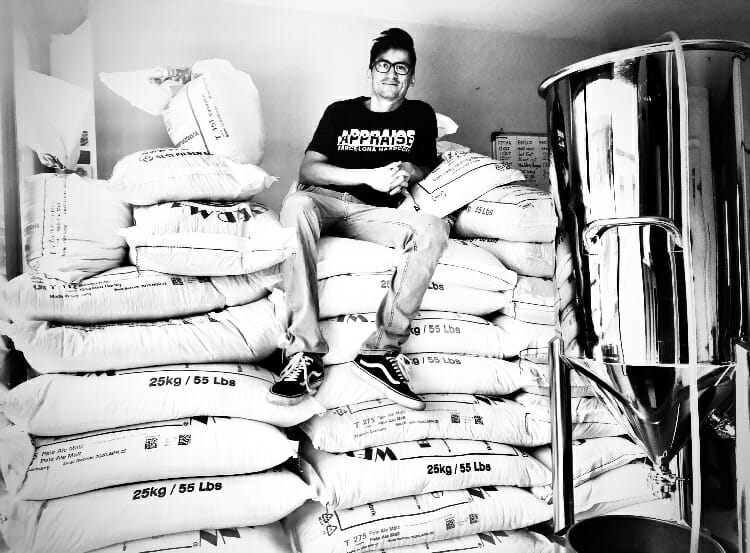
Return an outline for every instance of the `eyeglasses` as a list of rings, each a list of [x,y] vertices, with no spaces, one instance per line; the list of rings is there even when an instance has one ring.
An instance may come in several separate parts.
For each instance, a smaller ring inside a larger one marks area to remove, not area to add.
[[[402,62],[397,62],[393,63],[386,60],[380,60],[376,61],[373,65],[373,67],[377,72],[382,73],[388,73],[392,66],[396,74],[401,75],[407,75],[411,68],[409,64]]]

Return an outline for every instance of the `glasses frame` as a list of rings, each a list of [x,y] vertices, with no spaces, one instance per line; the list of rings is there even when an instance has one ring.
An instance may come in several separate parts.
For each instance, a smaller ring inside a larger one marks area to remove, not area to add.
[[[372,68],[377,72],[382,74],[386,74],[393,68],[395,74],[402,76],[406,76],[410,73],[412,69],[411,65],[405,62],[392,62],[388,60],[384,59],[378,59],[373,63]],[[406,67],[406,72],[402,73],[398,71],[397,66],[402,66]],[[378,69],[378,65],[385,65],[385,70]]]

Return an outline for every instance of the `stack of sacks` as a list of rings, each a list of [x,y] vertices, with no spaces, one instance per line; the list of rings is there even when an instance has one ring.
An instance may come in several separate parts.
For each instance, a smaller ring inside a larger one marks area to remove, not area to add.
[[[568,354],[582,356],[581,350],[577,343],[577,336],[580,332],[578,325],[578,310],[575,298],[574,276],[570,246],[565,230],[559,229],[555,243],[549,243],[549,252],[545,254],[544,273],[540,270],[539,277],[552,277],[536,280],[537,283],[544,283],[546,300],[545,305],[545,319],[552,324],[557,325],[558,335],[562,338],[564,351]],[[530,344],[536,348],[528,351],[519,357],[519,365],[523,373],[525,382],[521,389],[527,392],[546,396],[550,395],[549,368],[547,356],[547,342],[553,335],[550,328],[545,328],[536,344]],[[594,396],[595,392],[589,379],[576,371],[570,371],[570,388],[572,397]],[[530,271],[533,265],[527,265]],[[482,242],[474,241],[481,246]]]
[[[515,349],[519,349],[518,364],[526,381],[512,398],[533,413],[535,417],[549,420],[549,382],[548,341],[561,333],[566,353],[578,351],[575,341],[578,329],[571,250],[565,232],[557,232],[557,220],[551,194],[517,183],[493,189],[469,204],[458,213],[454,230],[454,234],[488,251],[519,274],[511,305],[488,317],[514,339]],[[572,409],[572,425],[588,424],[597,427],[587,440],[574,448],[574,463],[576,467],[576,509],[581,517],[586,510],[598,512],[649,499],[643,450],[627,439],[619,437],[624,431],[607,409],[595,396],[589,380],[576,372],[571,372]],[[545,446],[532,453],[551,468],[549,447]],[[551,502],[551,492],[535,487],[535,494],[541,499]],[[598,467],[595,472],[583,468]]]
[[[652,492],[649,476],[651,466],[644,449],[625,436],[615,436],[626,432],[598,397],[590,380],[576,371],[571,371],[571,415],[573,423],[587,421],[599,427],[610,427],[612,437],[594,437],[573,442],[574,504],[577,519],[618,512],[669,519],[675,515],[670,500],[657,499]],[[535,382],[531,385],[524,384],[521,390],[512,396],[514,400],[537,412],[535,416],[542,418],[550,415],[550,387],[548,366],[521,360],[520,365]],[[551,446],[542,446],[528,451],[546,466],[552,468]],[[543,487],[531,490],[537,497],[548,502],[552,501],[552,487]]]
[[[514,291],[512,304],[489,318],[493,323],[504,329],[514,339],[522,358],[530,361],[546,363],[548,341],[555,336],[555,327],[557,320],[557,295],[552,277],[554,273],[554,244],[557,222],[551,195],[536,188],[518,182],[496,187],[469,203],[458,212],[453,232],[455,236],[487,250],[519,275],[518,283]]]
[[[325,237],[321,242],[318,268],[321,329],[330,349],[323,359],[327,372],[316,398],[328,411],[300,425],[308,440],[302,444],[302,467],[308,481],[315,487],[318,504],[312,501],[288,517],[286,525],[299,552],[345,553],[430,544],[448,539],[501,531],[520,540],[508,550],[521,551],[554,548],[552,544],[528,531],[528,527],[551,518],[551,506],[529,490],[550,485],[551,471],[522,449],[550,444],[550,416],[533,403],[529,408],[511,397],[524,385],[523,370],[516,358],[530,346],[509,330],[487,319],[500,313],[511,320],[528,319],[530,325],[554,327],[555,295],[551,281],[535,277],[521,278],[491,253],[465,240],[451,240],[433,276],[402,352],[411,360],[409,376],[412,387],[426,401],[425,411],[414,411],[391,402],[358,381],[350,364],[360,345],[374,329],[374,313],[391,278],[397,252],[373,244]],[[401,209],[418,209],[442,216],[491,190],[522,178],[503,166],[478,155],[452,152],[435,172],[416,187]],[[573,421],[576,439],[619,434],[621,428],[584,419]]]
[[[252,196],[273,184],[276,180],[259,167],[249,164],[239,164],[219,156],[171,148],[137,152],[125,157],[115,166],[110,184],[111,189],[133,206],[135,225],[122,231],[130,248],[130,260],[139,268],[184,275],[217,276],[249,274],[278,264],[295,250],[296,240],[293,230],[281,227],[277,214],[264,205],[251,201]]]
[[[650,486],[648,475],[651,468],[643,449],[626,437],[602,437],[573,442],[573,475],[574,509],[577,520],[612,513],[621,509],[651,504],[657,502]],[[551,470],[552,466],[551,446],[543,446],[530,451],[531,455]],[[549,504],[553,502],[552,486],[532,487],[532,493]]]
[[[402,351],[412,361],[410,381],[417,394],[453,392],[492,395],[504,395],[518,390],[523,382],[520,369],[502,358],[508,356],[501,331],[480,317],[509,305],[511,298],[510,292],[516,283],[516,276],[491,255],[477,247],[451,240],[435,271],[412,329],[412,336],[403,346]],[[329,345],[329,353],[322,359],[326,365],[325,377],[315,399],[328,409],[382,398],[378,391],[356,376],[350,363],[373,328],[375,313],[391,279],[398,253],[390,248],[363,241],[334,237],[320,239],[318,269],[321,330]]]
[[[45,210],[54,210],[56,228],[66,229],[66,246],[44,252],[29,246],[40,224],[24,225],[24,247],[38,267],[55,272],[21,275],[2,292],[13,322],[1,327],[39,375],[1,395],[0,410],[13,424],[0,432],[1,470],[9,492],[0,503],[0,531],[13,550],[35,553],[58,551],[77,553],[143,539],[164,536],[167,543],[195,542],[195,532],[207,528],[233,529],[242,545],[280,543],[278,522],[312,496],[310,487],[282,464],[297,454],[297,447],[279,427],[294,426],[320,410],[312,399],[289,409],[269,404],[264,398],[277,377],[255,364],[273,353],[283,332],[283,318],[276,312],[277,294],[268,295],[268,287],[278,276],[277,266],[293,249],[293,242],[282,234],[270,211],[249,199],[270,180],[260,168],[234,165],[208,154],[161,150],[137,154],[139,163],[155,162],[154,172],[118,169],[104,196],[114,189],[125,201],[109,194],[105,207],[94,205],[75,188],[60,190],[48,182],[44,195],[30,186],[25,200],[67,193],[61,209],[37,200],[35,209],[27,209],[27,220],[44,221]],[[123,217],[77,217],[68,213],[85,205],[93,213],[128,213],[135,197],[154,202],[153,210],[142,208],[148,231],[185,239],[200,260],[181,255],[161,257],[151,251],[152,242],[144,240],[150,267],[119,267],[128,250],[118,232],[128,225]],[[219,235],[244,247],[227,252],[227,262],[214,261],[199,242],[210,232],[188,217],[195,215],[213,229],[237,227],[236,236]],[[184,276],[181,266],[236,268],[221,275]],[[119,254],[107,257],[85,250],[91,237],[92,248],[111,239]],[[270,241],[284,241],[271,249],[264,246],[263,232],[274,234]],[[204,532],[197,535],[209,544],[218,535]],[[162,217],[150,216],[173,205],[175,210]]]
[[[573,442],[574,503],[577,520],[600,514],[609,514],[624,508],[631,508],[630,513],[669,519],[673,510],[668,501],[655,499],[648,484],[648,473],[650,469],[643,448],[624,436],[625,431],[598,397],[590,380],[577,371],[570,371],[571,413],[573,425],[586,421],[600,429],[600,436]],[[522,385],[521,390],[512,396],[518,402],[536,412],[536,416],[541,418],[550,417],[550,382],[548,365],[520,359],[519,365],[527,382]],[[551,450],[550,445],[532,449],[530,453],[547,467],[552,468]],[[552,502],[552,492],[550,486],[531,490],[541,499],[548,502]],[[648,510],[631,510],[646,506]],[[607,427],[610,437],[605,437]]]
[[[43,189],[25,185],[22,192],[29,222],[24,225],[24,246],[30,266],[40,272],[19,278],[3,295],[13,304],[5,310],[16,315],[13,324],[1,327],[38,373],[114,370],[181,363],[244,363],[262,360],[275,350],[282,327],[272,301],[264,297],[274,280],[279,281],[277,265],[295,249],[294,233],[283,231],[274,212],[249,199],[273,181],[260,167],[239,165],[214,155],[163,149],[136,153],[119,162],[107,187],[95,197],[89,184],[82,188],[59,187],[53,182],[45,182]],[[55,218],[54,229],[66,229],[66,241],[50,252],[34,246],[43,241],[37,228]],[[113,212],[115,206],[130,216],[130,205],[135,205],[136,219],[143,217],[145,224],[123,229],[124,217],[84,217],[81,206],[96,214]],[[129,249],[121,234],[131,240],[130,258],[139,266],[119,267]],[[118,255],[100,253],[99,243],[116,242]],[[48,199],[61,193],[64,210]],[[106,197],[108,203],[90,204],[100,197]],[[77,280],[96,273],[96,280]],[[196,274],[201,278],[184,278]]]
[[[322,331],[330,350],[323,358],[327,374],[315,398],[329,411],[300,425],[308,439],[302,444],[302,467],[307,480],[315,487],[317,502],[308,503],[288,517],[285,523],[299,552],[342,553],[431,544],[450,539],[478,540],[479,533],[507,532],[506,551],[552,551],[552,543],[525,529],[551,517],[551,507],[527,489],[551,484],[551,471],[521,449],[550,443],[549,419],[509,398],[524,383],[518,363],[505,360],[519,356],[511,338],[483,317],[500,309],[512,309],[517,276],[493,256],[475,245],[453,239],[440,261],[412,327],[412,335],[401,348],[410,361],[410,381],[415,392],[421,394],[427,405],[425,411],[414,411],[391,402],[359,380],[350,364],[360,345],[374,329],[374,313],[390,279],[397,252],[365,242],[329,237],[320,241],[318,272]],[[609,433],[609,427],[582,421],[573,430],[580,437]],[[356,285],[344,286],[350,278]]]
[[[126,426],[58,437],[30,436],[15,425],[3,430],[0,437],[3,453],[3,476],[9,491],[0,505],[3,516],[0,530],[11,549],[30,553],[64,551],[81,553],[127,541],[206,528],[232,528],[276,523],[311,496],[309,488],[298,476],[280,465],[296,453],[294,446],[278,428],[266,423],[247,419],[202,417]],[[118,513],[114,523],[111,513]]]

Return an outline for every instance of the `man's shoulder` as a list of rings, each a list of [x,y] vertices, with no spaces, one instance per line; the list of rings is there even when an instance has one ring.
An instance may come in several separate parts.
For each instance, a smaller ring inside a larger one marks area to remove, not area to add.
[[[434,113],[434,110],[430,104],[425,101],[417,99],[410,99],[405,99],[405,103],[409,105],[414,109],[418,109],[427,110]]]
[[[337,100],[333,102],[328,105],[327,110],[346,110],[361,107],[366,99],[363,95],[358,97],[350,98],[345,99]]]
[[[412,113],[416,113],[423,117],[431,119],[435,119],[436,115],[434,110],[430,104],[422,100],[414,99],[405,99],[405,107]]]

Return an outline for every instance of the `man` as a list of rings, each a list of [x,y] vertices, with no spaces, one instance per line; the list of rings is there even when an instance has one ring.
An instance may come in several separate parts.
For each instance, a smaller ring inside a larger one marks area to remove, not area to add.
[[[403,252],[387,291],[376,314],[376,330],[362,345],[353,365],[354,372],[394,401],[414,409],[424,409],[425,404],[410,388],[408,380],[408,359],[400,353],[400,346],[409,338],[411,325],[436,266],[448,242],[449,224],[435,216],[396,209],[407,186],[424,178],[436,164],[436,115],[426,102],[405,99],[408,89],[413,86],[416,57],[412,37],[402,29],[392,28],[385,31],[373,41],[368,72],[371,89],[370,95],[333,103],[326,110],[305,153],[299,172],[300,189],[287,196],[279,213],[282,225],[296,229],[300,251],[283,262],[283,274],[289,317],[285,357],[288,361],[279,380],[269,392],[268,401],[283,405],[297,404],[319,387],[323,377],[322,357],[329,349],[318,327],[317,243],[322,233],[375,242]]]

